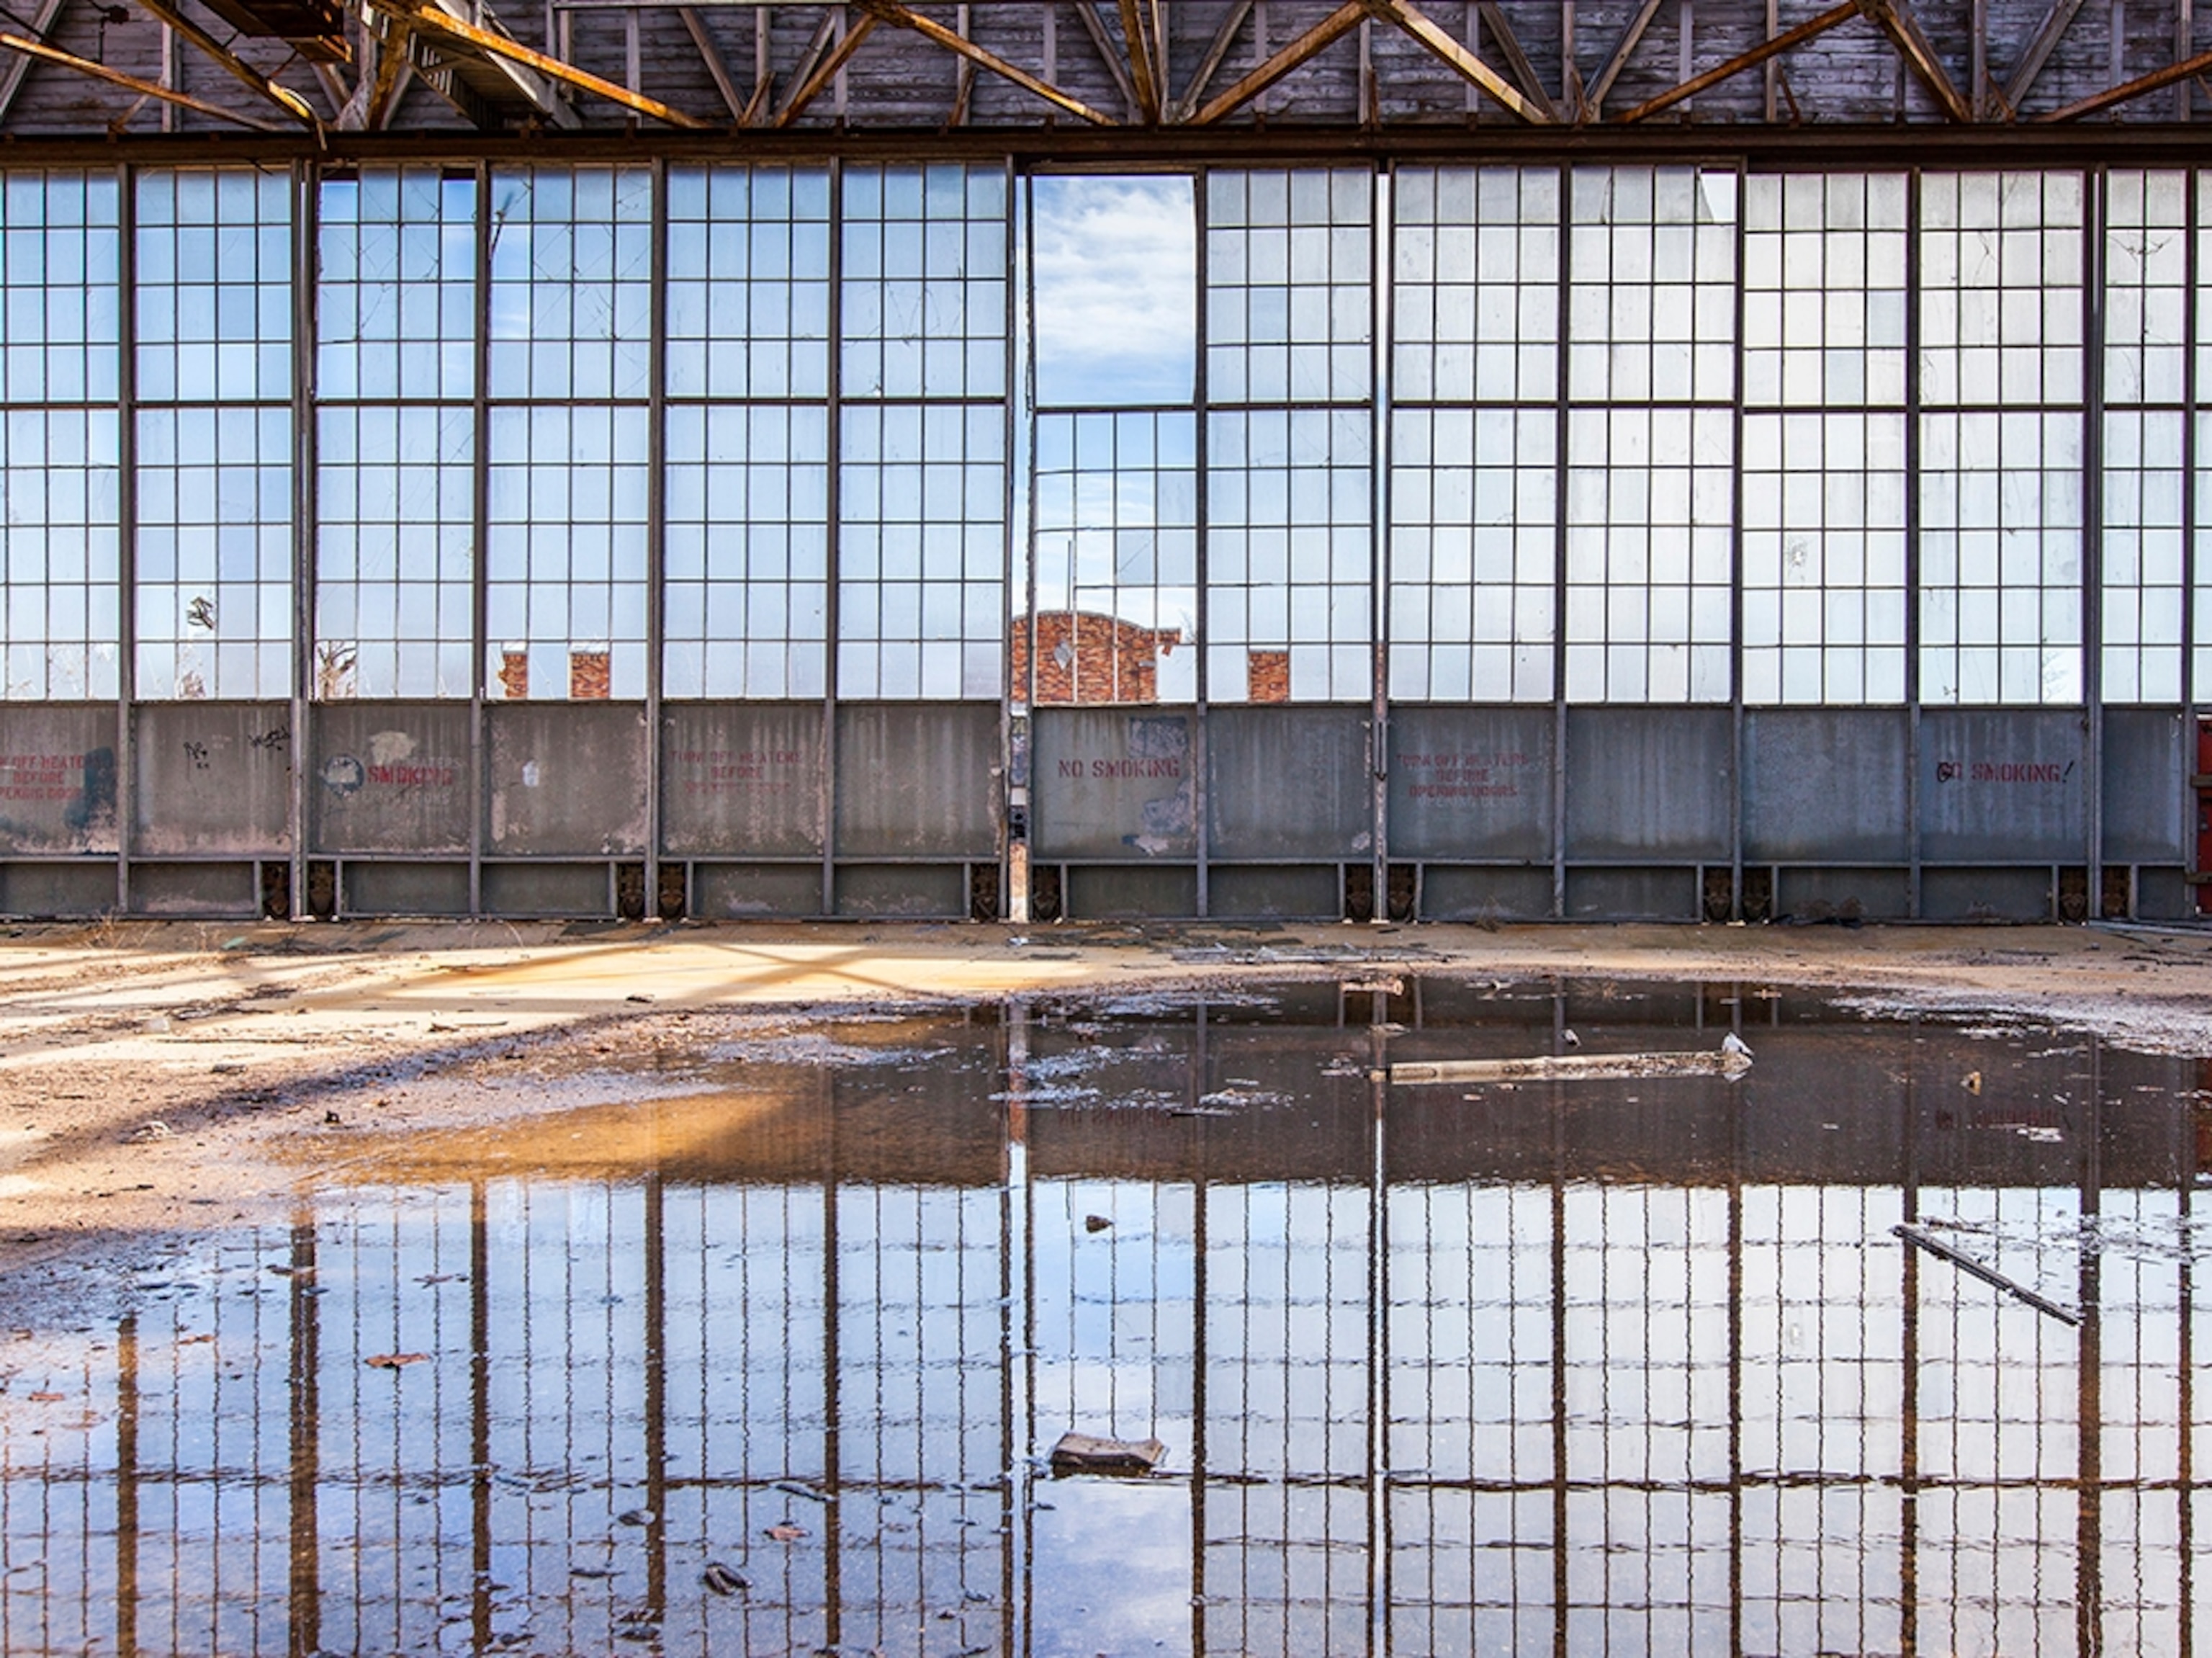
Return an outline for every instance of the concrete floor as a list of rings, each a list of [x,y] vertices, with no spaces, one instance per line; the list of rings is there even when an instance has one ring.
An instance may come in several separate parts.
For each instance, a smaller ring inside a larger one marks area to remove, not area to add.
[[[13,928],[0,941],[0,1279],[21,1295],[46,1265],[57,1287],[137,1238],[283,1212],[301,1170],[347,1157],[358,1134],[495,1125],[605,1099],[605,1070],[679,1049],[705,1027],[790,1030],[839,1012],[962,1002],[1418,973],[1523,978],[1662,978],[1856,989],[1874,1005],[1953,1015],[2014,1015],[2099,1032],[2123,1045],[2212,1058],[2212,931],[2159,928],[1249,926],[732,925],[711,926],[109,924]]]

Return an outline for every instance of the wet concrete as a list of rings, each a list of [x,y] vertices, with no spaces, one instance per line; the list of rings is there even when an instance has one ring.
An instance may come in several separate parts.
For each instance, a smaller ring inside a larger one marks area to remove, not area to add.
[[[2196,1478],[2202,1173],[2212,1167],[2200,1063],[2023,1021],[1893,1018],[1841,998],[1737,984],[1527,983],[1369,973],[1223,994],[1022,998],[943,1016],[880,1015],[769,1036],[707,1020],[651,1070],[583,1077],[607,1102],[509,1127],[350,1138],[306,1164],[293,1217],[143,1246],[115,1295],[0,1339],[0,1643],[7,1651],[1019,1654],[2186,1652],[2208,1635],[2193,1555],[2212,1512]],[[1382,1067],[1408,1060],[1711,1051],[1734,1033],[1754,1052],[1748,1075],[1394,1088]],[[1066,1430],[1166,1445],[1152,1476],[1054,1478],[1045,1459]]]

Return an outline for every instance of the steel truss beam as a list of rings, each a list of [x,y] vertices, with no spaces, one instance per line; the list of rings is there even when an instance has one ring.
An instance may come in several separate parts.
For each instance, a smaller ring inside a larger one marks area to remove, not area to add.
[[[1947,122],[1982,127],[2077,121],[2212,74],[2212,57],[2180,40],[2170,64],[2034,115],[2023,107],[2074,33],[2082,0],[2047,0],[2007,77],[1991,72],[1980,3],[1972,6],[1972,77],[1953,73],[1923,30],[1909,0],[1857,0],[1826,9],[1608,119],[1603,107],[1650,34],[1664,0],[1635,0],[1583,91],[1571,52],[1563,70],[1569,104],[1543,85],[1519,46],[1511,11],[1547,0],[1476,0],[1466,9],[1480,45],[1445,26],[1423,0],[1344,0],[1282,46],[1262,46],[1226,90],[1215,83],[1255,26],[1255,0],[1206,0],[1173,9],[1157,0],[1079,0],[1075,13],[1127,109],[1093,107],[1103,78],[1085,58],[1080,85],[990,45],[992,7],[1011,12],[1014,0],[924,8],[909,0],[777,0],[819,22],[797,62],[781,76],[770,60],[767,0],[547,0],[552,17],[594,8],[674,12],[713,85],[712,119],[644,95],[634,73],[595,74],[563,52],[524,46],[470,0],[347,0],[365,25],[360,75],[325,77],[335,115],[245,60],[173,0],[137,0],[143,10],[302,128],[381,131],[414,77],[483,125],[520,113],[567,128],[583,125],[567,94],[584,91],[651,121],[698,130],[787,128],[810,116],[824,89],[884,24],[958,59],[945,129],[967,125],[979,71],[1019,88],[1054,112],[1120,133],[1216,125],[1248,114],[1261,94],[1364,25],[1394,27],[1490,101],[1531,125],[1638,124],[1751,68],[1754,68],[1857,15],[1875,26]],[[0,62],[0,120],[15,107],[33,57],[198,113],[248,127],[266,124],[101,66],[51,45],[71,0],[40,0]],[[742,75],[720,49],[704,13],[712,5],[751,14],[753,72]],[[1365,46],[1359,67],[1330,73],[1328,98],[1358,108],[1370,129],[1382,119]],[[1802,73],[1794,89],[1783,84],[1791,120],[1826,115]],[[1170,76],[1170,17],[1181,27],[1179,51],[1204,47],[1182,87]],[[840,111],[841,119],[866,123],[865,107]],[[2073,59],[2094,48],[2076,41]]]
[[[524,45],[511,37],[457,16],[438,0],[368,0],[369,3],[408,24],[416,34],[444,46],[459,46],[475,55],[495,60],[507,70],[524,70],[538,77],[591,93],[643,115],[681,128],[705,129],[711,124]],[[532,101],[550,116],[559,102],[547,88],[544,96],[533,96]],[[140,4],[155,5],[160,0],[139,0]]]
[[[265,132],[280,132],[287,130],[276,123],[224,107],[175,89],[116,70],[37,40],[10,33],[0,32],[0,46],[21,55],[22,58],[46,61],[100,81],[209,116]]]
[[[277,84],[240,58],[210,34],[164,0],[137,0],[141,8],[202,52],[245,86],[293,119],[314,128],[320,128],[320,119],[300,95]]]
[[[880,21],[912,32],[1033,94],[1066,113],[1097,125],[1117,125],[1111,118],[1011,64],[951,29],[894,0],[856,0],[868,21]],[[848,46],[858,44],[848,34]]]

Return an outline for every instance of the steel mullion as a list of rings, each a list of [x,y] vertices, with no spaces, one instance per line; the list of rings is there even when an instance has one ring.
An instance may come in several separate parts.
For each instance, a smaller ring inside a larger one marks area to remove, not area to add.
[[[819,912],[825,917],[835,914],[835,883],[838,686],[841,628],[843,411],[843,240],[845,223],[845,182],[842,163],[833,159],[828,165],[828,254],[826,373],[824,654],[817,793],[820,864]]]
[[[2100,164],[2083,174],[2082,357],[2081,466],[2083,486],[2081,574],[2082,613],[2080,629],[2085,733],[2084,921],[2100,918],[2102,906],[2104,709],[2103,704],[2103,545],[2105,446],[2105,285],[2107,271],[2108,174]]]
[[[641,920],[649,923],[659,917],[660,854],[664,836],[662,790],[665,741],[662,717],[666,625],[665,539],[667,510],[666,372],[667,345],[668,216],[667,161],[663,157],[653,162],[650,172],[648,405],[646,557],[645,742],[646,825]]]
[[[291,345],[293,621],[290,700],[292,741],[288,807],[290,849],[287,920],[305,914],[307,855],[307,773],[315,752],[311,725],[313,717],[312,668],[316,633],[316,576],[319,501],[315,467],[319,448],[313,399],[319,223],[317,175],[301,162],[292,171],[293,338]]]
[[[1740,161],[1735,172],[1733,291],[1730,496],[1729,693],[1731,721],[1731,759],[1729,844],[1731,864],[1729,921],[1744,920],[1745,727],[1743,595],[1745,570],[1744,520],[1745,338],[1747,174]],[[1826,216],[1824,180],[1822,204],[1824,232]],[[1695,614],[1695,588],[1692,591],[1692,614]],[[1827,575],[1823,571],[1823,595]]]
[[[1571,411],[1569,400],[1574,231],[1573,166],[1562,162],[1559,168],[1557,288],[1555,322],[1553,499],[1553,735],[1552,758],[1552,913],[1554,919],[1565,917],[1567,694],[1568,533],[1569,473]]]
[[[1390,332],[1395,327],[1394,291],[1397,196],[1395,164],[1387,163],[1370,174],[1370,322],[1369,408],[1371,521],[1369,569],[1370,716],[1368,759],[1371,836],[1370,922],[1377,925],[1389,922],[1389,533],[1391,506]]]
[[[130,866],[135,810],[135,709],[137,698],[137,168],[128,163],[118,168],[118,689],[116,729],[116,909],[127,914],[131,907]]]
[[[1917,920],[1923,916],[1923,837],[1921,805],[1923,594],[1921,561],[1923,411],[1922,403],[1922,278],[1921,171],[1915,167],[1906,174],[1905,419],[1903,437],[1905,471],[1905,692],[1907,713],[1905,800],[1908,871],[1908,916]]]
[[[1210,485],[1209,258],[1211,169],[1201,168],[1194,173],[1194,437],[1195,527],[1195,687],[1191,729],[1195,855],[1194,911],[1198,918],[1207,917],[1210,907],[1210,752],[1207,715],[1210,704]],[[1195,1633],[1203,1637],[1202,1618]]]
[[[999,854],[1000,877],[995,919],[1028,920],[1029,854],[1026,833],[1030,792],[1028,781],[1030,736],[1028,691],[1012,683],[1012,655],[1015,548],[1024,528],[1016,524],[1018,469],[1025,477],[1020,497],[1025,504],[1031,492],[1027,484],[1034,451],[1034,414],[1026,422],[1030,449],[1024,454],[1017,442],[1024,429],[1017,405],[1024,383],[1027,336],[1024,324],[1033,317],[1024,282],[1024,242],[1030,218],[1027,185],[1009,157],[1002,172],[1005,206],[1001,450],[1001,540],[1000,686],[1002,751],[1005,775]],[[1013,832],[1018,808],[1024,822],[1018,860]],[[1033,624],[1025,619],[1032,672],[1036,649]],[[967,641],[963,593],[962,640],[963,686]],[[1032,540],[1024,564],[1034,566]],[[1020,898],[1014,898],[1018,862]],[[973,881],[968,905],[974,918]]]
[[[2197,536],[2199,458],[2197,394],[2197,356],[2199,334],[2200,202],[2206,176],[2193,170],[2185,174],[2185,283],[2183,388],[2182,598],[2180,625],[2180,690],[2185,715],[2179,762],[2185,780],[2197,770],[2197,703],[2203,693],[2196,673],[2197,581]],[[2196,871],[2195,790],[2185,788],[2182,794],[2180,832],[2185,875]],[[2199,889],[2184,886],[2187,909],[2195,913]]]
[[[489,668],[488,573],[489,494],[489,394],[492,168],[485,162],[476,168],[472,418],[471,631],[473,670],[470,686],[469,730],[471,802],[469,836],[469,913],[483,915],[482,889],[488,807],[486,684]]]

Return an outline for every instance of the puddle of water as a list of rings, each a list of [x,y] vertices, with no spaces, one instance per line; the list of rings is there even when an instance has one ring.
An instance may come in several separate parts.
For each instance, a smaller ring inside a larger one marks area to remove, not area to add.
[[[292,1227],[224,1234],[141,1262],[119,1316],[0,1338],[0,1646],[11,1653],[615,1652],[952,1655],[2184,1651],[2212,1634],[2196,1594],[2195,1541],[2212,1523],[2192,1454],[2209,1409],[2194,1342],[2212,1129],[2198,1064],[2033,1028],[1880,1022],[1751,987],[1509,986],[1425,978],[1390,988],[1298,987],[1243,1002],[1031,1003],[987,1018],[854,1023],[778,1044],[702,1040],[686,1094],[464,1135],[418,1137],[308,1185]],[[1376,1073],[1389,1062],[1711,1051],[1733,1030],[1757,1056],[1750,1074],[1393,1088]],[[1166,1445],[1149,1478],[1053,1478],[1046,1460],[1066,1430]]]

